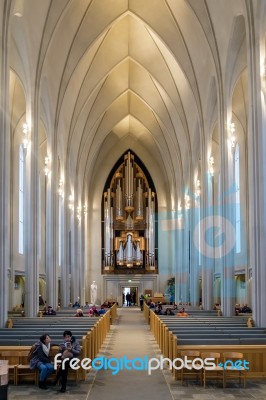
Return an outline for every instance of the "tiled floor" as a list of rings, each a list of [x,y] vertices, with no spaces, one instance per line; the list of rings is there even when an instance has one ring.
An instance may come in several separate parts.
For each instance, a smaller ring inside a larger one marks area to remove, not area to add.
[[[174,381],[171,372],[166,369],[155,371],[150,376],[144,371],[122,371],[114,377],[110,371],[101,370],[97,371],[91,370],[85,381],[78,384],[70,383],[67,388],[67,392],[63,394],[59,391],[60,387],[51,387],[47,390],[42,390],[32,385],[22,385],[16,386],[10,385],[8,393],[8,400],[32,400],[53,398],[59,400],[65,399],[78,400],[135,400],[141,398],[141,400],[166,400],[170,399],[193,400],[216,400],[249,399],[266,400],[266,382],[261,381],[255,382],[248,382],[248,387],[244,389],[236,383],[230,383],[226,389],[216,385],[216,382],[212,383],[205,389],[196,382],[190,381],[181,386],[180,381]],[[119,317],[113,326],[101,350],[101,354],[107,358],[127,355],[131,358],[145,356],[156,357],[160,355],[158,347],[143,317],[138,308],[119,308]]]

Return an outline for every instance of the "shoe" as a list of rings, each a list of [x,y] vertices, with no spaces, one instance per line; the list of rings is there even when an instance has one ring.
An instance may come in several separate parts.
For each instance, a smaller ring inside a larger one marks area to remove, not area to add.
[[[66,392],[66,388],[62,387],[61,387],[60,391],[61,393],[65,393]]]
[[[47,387],[44,381],[40,381],[39,384],[39,388],[45,390],[47,389]]]

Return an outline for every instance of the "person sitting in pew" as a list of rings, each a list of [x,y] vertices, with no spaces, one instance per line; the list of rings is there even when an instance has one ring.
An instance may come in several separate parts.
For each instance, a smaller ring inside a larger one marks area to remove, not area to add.
[[[162,315],[163,314],[163,310],[162,305],[158,303],[154,311],[157,315]]]
[[[47,334],[43,334],[40,338],[39,342],[35,343],[35,349],[32,356],[30,360],[30,369],[40,369],[39,386],[40,389],[47,389],[46,383],[48,378],[54,371],[54,367],[50,360],[49,355],[51,344],[51,337]]]
[[[155,309],[155,303],[151,301],[146,304],[148,305],[150,309]]]
[[[106,312],[106,308],[103,306],[101,306],[100,310],[97,312],[101,315],[104,315]]]
[[[83,313],[82,309],[78,308],[80,309],[77,309],[75,316],[76,317],[83,317],[84,316]]]
[[[92,306],[92,308],[88,311],[88,315],[91,317],[97,316],[96,317],[100,316],[99,312],[97,310],[96,306]]]
[[[45,316],[50,315],[48,316],[52,315],[56,315],[56,311],[54,310],[53,310],[52,306],[48,306],[47,312],[46,310],[45,312],[44,310],[43,315],[47,315]]]
[[[171,309],[172,308],[167,308],[164,313],[164,315],[174,315],[174,314]]]
[[[252,313],[252,311],[250,307],[249,308],[247,304],[246,304],[241,308],[240,312],[243,313]]]
[[[61,387],[60,392],[64,393],[66,392],[66,388],[68,372],[70,365],[69,366],[70,361],[73,357],[77,357],[81,354],[81,349],[79,343],[72,334],[73,333],[69,330],[65,330],[63,334],[64,340],[59,346],[59,353],[61,353],[61,356],[62,362],[65,358],[64,364],[64,368],[62,367],[62,363],[61,363],[56,376],[56,380],[55,380],[54,384],[58,384],[57,383],[61,377]]]
[[[188,313],[185,312],[185,308],[182,308],[176,315],[179,317],[188,317]]]

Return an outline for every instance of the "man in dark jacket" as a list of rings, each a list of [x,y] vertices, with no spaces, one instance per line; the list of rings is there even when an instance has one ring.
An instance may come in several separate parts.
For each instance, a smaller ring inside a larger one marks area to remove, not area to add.
[[[34,351],[33,356],[30,361],[30,369],[39,369],[40,371],[39,384],[39,388],[43,389],[47,389],[46,383],[48,376],[54,372],[54,367],[50,360],[49,356],[51,340],[50,336],[47,334],[45,334],[40,337],[40,341],[35,344],[36,348]]]
[[[61,377],[61,387],[60,392],[64,393],[66,390],[67,378],[69,367],[69,363],[71,359],[71,358],[80,356],[81,349],[79,344],[78,341],[76,341],[74,336],[72,336],[72,332],[69,330],[67,330],[63,332],[64,342],[59,345],[59,353],[63,354],[61,355],[62,361],[66,358],[70,359],[64,362],[64,367],[63,369],[63,364],[62,362],[57,373],[56,380],[55,384],[56,383],[58,382]]]

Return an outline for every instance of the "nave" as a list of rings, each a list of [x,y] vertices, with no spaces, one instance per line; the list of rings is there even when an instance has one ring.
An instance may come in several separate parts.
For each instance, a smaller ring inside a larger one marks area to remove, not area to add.
[[[44,393],[34,385],[9,386],[9,400],[19,399],[24,400],[29,399],[34,400],[42,398],[55,398],[59,400],[67,398],[74,400],[121,400],[126,399],[133,400],[140,398],[144,400],[179,399],[193,400],[200,399],[245,399],[250,398],[260,400],[266,400],[266,385],[261,381],[250,381],[246,390],[239,386],[238,382],[233,382],[225,389],[217,386],[215,381],[209,382],[206,389],[194,381],[187,381],[182,387],[180,381],[174,380],[170,371],[166,369],[153,371],[149,377],[147,371],[129,371],[124,370],[115,375],[110,370],[93,370],[87,374],[85,382],[77,384],[70,382],[67,388],[67,392],[63,394],[59,393],[58,387],[51,387]],[[136,357],[142,358],[145,356],[158,358],[161,354],[148,325],[139,309],[132,306],[132,308],[118,308],[118,315],[98,355],[108,358],[115,357],[119,358],[126,356],[131,360]]]

